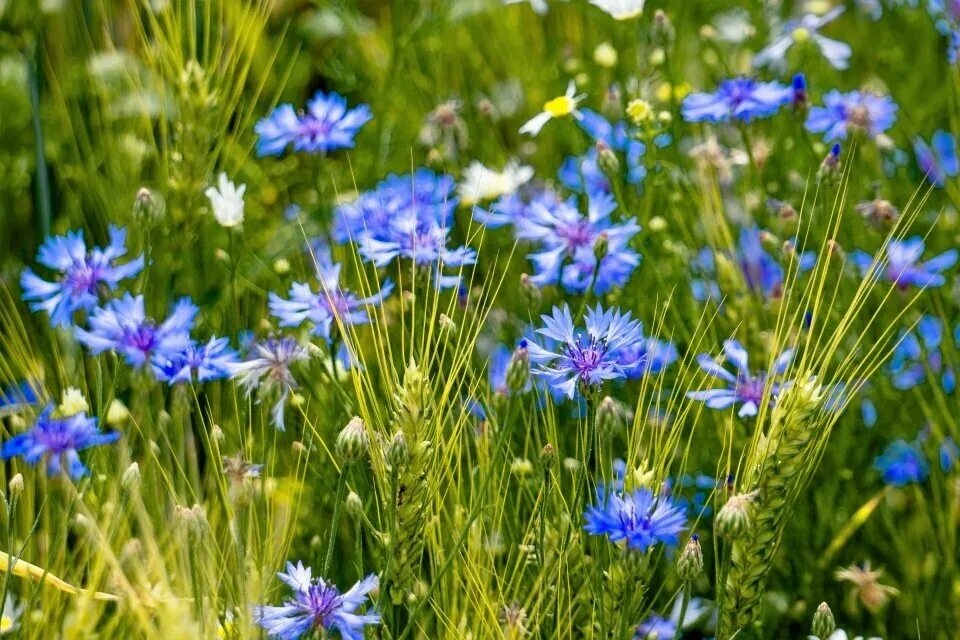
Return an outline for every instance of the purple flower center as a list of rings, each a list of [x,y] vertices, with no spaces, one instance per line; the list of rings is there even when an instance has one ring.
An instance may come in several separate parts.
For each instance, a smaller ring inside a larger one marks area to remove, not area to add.
[[[327,137],[333,128],[335,123],[325,120],[321,120],[311,116],[305,116],[300,123],[300,134],[302,137],[309,138],[311,142],[315,142],[319,139]]]
[[[568,249],[572,254],[577,248],[584,247],[592,247],[595,241],[596,234],[590,221],[588,220],[581,220],[567,226],[560,227],[557,231],[559,237],[566,243]]]
[[[147,354],[151,352],[156,345],[157,339],[157,334],[156,327],[150,323],[144,323],[133,330],[126,333],[123,342],[127,346]]]
[[[759,407],[763,399],[766,377],[763,373],[754,377],[742,377],[738,378],[736,389],[735,391],[738,398],[744,403],[751,402]]]
[[[333,621],[333,615],[342,605],[342,599],[339,592],[335,587],[319,584],[314,584],[309,587],[306,592],[299,595],[302,605],[310,612],[317,626],[330,627]]]
[[[723,92],[732,109],[735,108],[745,101],[751,99],[754,89],[754,81],[747,79],[739,79],[741,80],[730,81],[723,83]]]
[[[578,336],[575,343],[568,346],[567,353],[573,367],[578,373],[582,377],[589,379],[592,373],[602,364],[608,348],[605,341],[592,338],[584,345],[581,341],[581,337]]]
[[[77,261],[72,266],[64,275],[63,282],[66,287],[72,296],[78,296],[87,293],[95,293],[97,285],[102,278],[102,270],[97,266],[88,264],[84,261]]]
[[[38,442],[48,451],[52,454],[57,455],[76,448],[75,434],[61,421],[51,421],[44,424],[43,428],[37,430],[35,436]]]

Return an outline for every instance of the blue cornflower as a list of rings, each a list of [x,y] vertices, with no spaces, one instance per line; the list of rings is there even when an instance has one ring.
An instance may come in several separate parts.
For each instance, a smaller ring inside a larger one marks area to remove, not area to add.
[[[886,484],[896,487],[902,487],[911,483],[919,483],[925,480],[929,473],[929,465],[922,451],[916,443],[909,443],[901,439],[889,444],[881,456],[876,458],[873,466],[875,470],[880,471]]]
[[[609,178],[600,167],[598,153],[595,147],[580,156],[566,156],[557,172],[557,176],[563,186],[575,192],[589,195],[596,194],[613,194],[613,188]]]
[[[745,76],[721,81],[716,93],[700,92],[692,93],[685,98],[681,105],[682,116],[688,122],[724,122],[731,119],[748,123],[754,119],[766,118],[775,115],[782,106],[790,102],[793,94],[792,88],[776,82],[761,82]]]
[[[875,260],[872,256],[862,251],[856,251],[851,254],[851,260],[865,276],[877,272],[883,267],[883,274],[888,280],[904,290],[911,286],[924,287],[939,287],[947,282],[942,272],[953,266],[957,262],[958,253],[956,249],[951,249],[923,263],[919,262],[925,247],[923,239],[918,235],[901,241],[892,239],[888,242],[886,253],[886,266],[880,265],[880,259]]]
[[[365,626],[379,624],[380,616],[374,613],[360,614],[354,613],[367,601],[369,593],[380,585],[378,577],[372,574],[358,582],[348,592],[342,593],[335,586],[320,578],[313,578],[311,569],[298,562],[296,566],[288,561],[285,572],[279,572],[278,577],[294,591],[293,595],[280,606],[259,606],[255,608],[255,620],[271,637],[283,640],[297,640],[313,630],[337,631],[343,640],[363,640]]]
[[[649,374],[658,374],[678,360],[678,350],[673,343],[652,337],[645,337],[641,329],[640,336],[636,342],[620,350],[620,363],[624,368],[625,374],[628,379],[637,379]]]
[[[453,213],[458,201],[451,195],[455,186],[453,179],[422,168],[407,176],[389,176],[372,191],[362,194],[353,202],[339,206],[335,213],[334,239],[342,243],[352,241],[357,243],[361,256],[381,268],[398,258],[408,259],[418,266],[432,269],[433,283],[439,288],[447,288],[459,285],[460,275],[449,276],[442,273],[442,268],[449,267],[459,268],[476,263],[476,252],[466,247],[448,248],[449,235],[453,224]]]
[[[121,298],[109,301],[105,307],[95,309],[89,321],[89,329],[76,328],[77,340],[88,347],[94,355],[110,350],[120,353],[132,367],[141,367],[152,359],[175,359],[191,345],[190,333],[198,308],[186,297],[177,302],[171,315],[162,323],[158,324],[146,316],[143,295],[135,297],[128,293]]]
[[[815,133],[822,133],[824,142],[830,142],[846,139],[851,127],[865,131],[872,138],[876,138],[895,124],[898,105],[888,96],[881,96],[870,92],[854,91],[843,93],[837,90],[832,90],[823,96],[824,106],[811,107],[805,125],[808,131]]]
[[[230,377],[232,373],[232,366],[238,363],[238,354],[229,346],[229,339],[212,337],[207,343],[190,342],[187,347],[172,356],[168,354],[155,355],[152,360],[152,369],[157,380],[173,385],[181,382],[189,382],[195,379],[199,382],[203,382]]]
[[[845,7],[839,6],[821,16],[807,14],[800,18],[784,23],[780,36],[756,55],[753,62],[755,66],[760,67],[770,64],[784,67],[786,53],[794,45],[812,41],[831,65],[838,69],[846,69],[849,65],[849,59],[853,51],[848,44],[828,38],[819,33],[820,29],[835,20],[845,11]]]
[[[928,180],[936,186],[942,188],[948,178],[956,177],[960,171],[960,162],[957,155],[956,142],[954,136],[947,132],[941,130],[934,133],[929,144],[919,136],[914,138],[913,146],[919,168]]]
[[[713,250],[709,247],[705,247],[698,251],[691,263],[691,271],[695,277],[691,279],[691,292],[695,300],[699,302],[705,302],[709,300],[720,303],[722,295],[719,285],[716,281],[716,262]]]
[[[606,380],[626,378],[627,372],[621,360],[622,351],[636,347],[643,338],[642,327],[639,321],[631,319],[630,311],[623,315],[619,309],[602,310],[600,306],[588,311],[585,318],[585,331],[575,330],[569,307],[565,304],[562,309],[554,307],[552,314],[540,316],[546,327],[537,330],[538,334],[557,341],[556,351],[550,351],[530,340],[527,345],[530,360],[537,365],[534,373],[543,377],[551,387],[560,392],[568,398],[573,398],[576,392],[598,387]]]
[[[517,238],[539,244],[542,250],[527,256],[534,265],[535,272],[530,281],[539,286],[560,284],[570,293],[584,293],[593,285],[593,291],[601,295],[612,288],[624,286],[640,260],[640,255],[629,247],[629,240],[641,229],[633,218],[621,224],[614,224],[609,217],[616,208],[615,200],[608,194],[594,193],[589,196],[588,213],[583,216],[576,205],[575,197],[549,208],[541,202],[532,203],[525,217],[516,221],[515,225]],[[598,259],[597,247],[600,240],[606,244],[605,250]]]
[[[662,616],[656,613],[651,613],[647,618],[636,627],[635,631],[634,640],[675,640],[677,632],[677,624],[673,621]]]
[[[718,364],[709,354],[703,353],[697,357],[698,364],[707,374],[726,382],[730,385],[726,388],[687,392],[688,398],[705,402],[706,406],[712,409],[723,409],[740,404],[739,417],[756,416],[767,392],[772,405],[784,383],[771,382],[774,378],[783,374],[793,361],[794,349],[787,349],[775,361],[772,369],[768,372],[751,373],[748,364],[748,353],[740,342],[730,339],[723,342],[723,346],[727,361],[737,369],[735,375]]]
[[[126,233],[124,229],[111,226],[109,230],[110,242],[106,248],[95,247],[88,253],[82,232],[69,232],[64,236],[49,237],[40,248],[37,259],[41,264],[60,273],[55,281],[45,281],[28,268],[23,270],[20,281],[24,300],[29,301],[33,311],[47,311],[53,326],[67,326],[72,324],[74,313],[79,310],[90,310],[97,306],[101,294],[116,288],[120,281],[134,276],[141,271],[144,265],[143,255],[124,264],[116,264],[117,259],[126,254],[125,241]]]
[[[281,155],[290,144],[294,151],[317,152],[324,154],[334,150],[354,147],[354,138],[361,127],[372,119],[369,105],[363,104],[348,110],[346,98],[334,92],[326,94],[320,90],[307,104],[306,112],[298,115],[291,104],[283,104],[275,108],[271,114],[257,123],[254,129],[258,136],[257,151],[259,156]]]
[[[37,392],[32,383],[25,381],[18,382],[20,383],[4,385],[0,391],[0,416],[13,412],[18,411],[26,407],[37,403],[39,399]]]
[[[955,375],[952,369],[944,366],[940,348],[943,332],[942,322],[932,315],[924,315],[919,320],[914,331],[910,332],[902,331],[887,368],[894,388],[901,390],[908,390],[925,381],[928,371],[938,376],[942,373],[942,384],[945,392],[951,393],[955,390],[956,382]]]
[[[248,359],[230,367],[232,376],[239,379],[238,383],[248,396],[256,389],[258,396],[258,402],[271,395],[277,394],[277,398],[271,410],[271,422],[280,431],[285,430],[284,411],[289,395],[298,387],[291,370],[294,364],[309,359],[308,350],[292,338],[283,338],[270,338],[255,344],[251,349]]]
[[[588,506],[584,516],[586,523],[583,529],[592,535],[605,535],[614,543],[623,542],[627,548],[642,552],[659,543],[674,547],[678,543],[679,535],[686,527],[686,510],[672,503],[666,496],[656,496],[646,487],[627,492],[610,492],[602,485],[597,488],[597,504]]]
[[[33,429],[4,442],[0,451],[0,455],[5,461],[13,457],[22,456],[26,462],[32,465],[45,461],[48,475],[55,476],[65,469],[71,479],[76,480],[86,475],[89,471],[79,458],[78,451],[88,448],[115,442],[120,436],[119,432],[101,432],[98,428],[96,418],[89,417],[83,412],[62,418],[53,417],[54,406],[50,404],[41,412]]]
[[[489,229],[494,229],[513,224],[530,216],[530,209],[535,202],[550,209],[557,206],[561,199],[555,192],[547,188],[543,188],[530,192],[525,195],[518,193],[509,194],[497,200],[488,208],[475,207],[473,211],[473,219]]]
[[[361,298],[349,291],[341,288],[339,284],[341,265],[329,262],[328,258],[321,255],[317,263],[317,276],[321,289],[316,293],[307,283],[294,283],[289,290],[289,301],[272,292],[269,297],[269,307],[272,314],[280,320],[280,327],[298,327],[308,320],[312,325],[311,334],[324,338],[329,343],[332,338],[332,332],[339,322],[346,326],[369,323],[368,306],[378,306],[393,290],[393,283],[387,279],[382,283],[377,294]]]

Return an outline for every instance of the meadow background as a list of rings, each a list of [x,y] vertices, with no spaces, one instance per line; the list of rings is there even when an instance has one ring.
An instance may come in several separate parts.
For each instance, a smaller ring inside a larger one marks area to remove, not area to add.
[[[0,0],[0,416],[4,443],[33,428],[48,404],[61,416],[86,414],[120,438],[80,454],[90,473],[75,479],[5,453],[0,535],[6,565],[0,633],[23,638],[266,638],[258,605],[280,605],[292,592],[275,574],[299,560],[343,591],[371,573],[380,581],[361,611],[381,617],[357,638],[758,638],[857,637],[955,639],[960,628],[958,417],[954,377],[960,333],[956,271],[945,258],[941,278],[906,278],[888,249],[907,237],[925,239],[922,262],[956,249],[960,196],[955,157],[916,144],[958,129],[959,6],[949,0],[647,2],[641,15],[620,20],[587,1],[356,1]],[[237,361],[257,358],[257,346],[285,338],[296,355],[253,380],[227,367],[217,380],[168,383],[114,349],[95,350],[78,338],[92,307],[58,327],[23,300],[23,269],[54,279],[37,255],[46,238],[82,230],[88,248],[108,245],[111,225],[126,229],[124,262],[143,254],[145,267],[96,302],[142,293],[149,316],[163,319],[183,296],[198,307],[193,338],[226,337]],[[377,264],[336,227],[342,208],[392,174],[415,193],[432,181],[423,167],[450,181],[408,209],[449,210],[447,247],[475,249],[476,262],[388,256]],[[577,325],[594,306],[629,312],[644,325],[628,372],[621,364],[602,385],[578,385],[570,400],[535,356],[546,314],[567,304]],[[572,210],[588,211],[597,187],[616,205],[600,247],[592,235],[585,263],[614,251],[642,257],[609,284],[529,281],[554,228],[521,232],[527,209],[498,198],[513,190],[525,205],[574,197]],[[344,150],[262,153],[254,127],[281,103],[299,110],[319,91],[338,93],[373,114]],[[627,543],[583,529],[599,486],[648,494],[684,513],[682,531]],[[335,317],[324,333],[271,313],[271,292],[286,299],[293,283],[308,283],[321,301],[315,266],[328,254],[341,265],[339,288],[372,297],[367,325]],[[687,393],[717,386],[696,356],[719,357],[731,337],[749,350],[751,371],[769,370],[788,347],[797,353],[779,378],[760,379],[755,414],[709,406]],[[768,114],[695,123],[683,106],[693,92],[714,92],[722,80],[742,76],[791,85],[799,72],[806,84]],[[896,120],[878,129],[858,111],[837,152],[806,117],[834,89],[890,97]],[[534,137],[518,130],[572,83],[583,97],[576,107],[625,125],[629,142],[601,141],[572,114],[555,117]],[[809,35],[783,23],[844,8],[821,32],[851,49],[840,69]],[[242,223],[226,227],[206,192],[223,174],[244,188]],[[514,160],[532,171],[484,191],[468,168],[474,160],[497,172]],[[785,54],[758,68],[755,56],[783,32],[797,40]],[[320,621],[301,637],[338,637],[342,632]],[[641,228],[620,245],[614,228],[631,219]],[[490,224],[484,213],[510,210],[506,226]],[[457,281],[439,289],[437,270]]]

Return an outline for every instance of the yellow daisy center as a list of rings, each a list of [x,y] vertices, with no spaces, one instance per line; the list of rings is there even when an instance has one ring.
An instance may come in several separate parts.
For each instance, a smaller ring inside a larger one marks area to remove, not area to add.
[[[794,30],[792,34],[793,40],[797,43],[803,43],[809,41],[810,37],[810,33],[809,30],[803,27],[799,27]]]
[[[566,96],[561,96],[550,100],[544,104],[544,111],[554,117],[560,117],[568,115],[572,112],[575,107],[575,103],[574,100]]]
[[[5,633],[13,629],[14,625],[14,619],[7,615],[3,615],[0,619],[0,634]]]

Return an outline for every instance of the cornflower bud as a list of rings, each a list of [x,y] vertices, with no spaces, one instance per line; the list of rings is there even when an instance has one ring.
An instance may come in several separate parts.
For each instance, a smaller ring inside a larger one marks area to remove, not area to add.
[[[818,607],[813,617],[812,628],[812,635],[822,640],[826,640],[833,634],[836,629],[834,617],[830,608],[826,602],[822,602]]]
[[[698,535],[695,534],[691,536],[680,555],[677,562],[677,573],[683,582],[688,583],[696,579],[703,571],[704,565],[702,551]]]
[[[506,381],[509,388],[513,393],[520,393],[525,389],[529,381],[530,373],[530,365],[528,352],[526,348],[526,343],[524,340],[514,351],[507,366],[506,377]]]
[[[369,444],[369,439],[364,421],[358,416],[354,416],[341,431],[338,436],[336,442],[336,452],[343,462],[347,464],[358,461],[367,455]]]
[[[753,500],[756,493],[732,495],[717,514],[714,523],[715,529],[719,535],[732,540],[739,538],[751,527]]]

